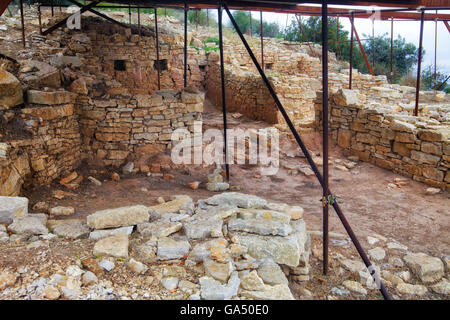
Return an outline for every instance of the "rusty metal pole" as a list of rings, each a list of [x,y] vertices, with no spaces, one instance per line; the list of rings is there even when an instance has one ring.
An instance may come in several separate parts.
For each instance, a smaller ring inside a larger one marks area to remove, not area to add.
[[[372,70],[374,70],[375,66],[375,44],[374,29],[374,25],[375,19],[373,19],[372,22]]]
[[[53,0],[51,0],[51,12],[52,18],[54,15],[54,5]]]
[[[390,56],[390,84],[393,84],[393,26],[394,20],[392,16],[391,18],[391,39]]]
[[[260,29],[261,47],[261,64],[263,71],[264,69],[264,51],[263,34],[263,24],[262,13],[262,9],[260,12]]]
[[[437,84],[437,25],[438,19],[435,19],[435,44],[434,61],[434,89],[436,92]],[[436,15],[438,12],[438,10],[436,10]]]
[[[25,31],[24,14],[23,4],[23,0],[20,0],[20,6],[21,18],[22,36],[23,48],[26,48]]]
[[[184,88],[188,87],[187,86],[187,32],[188,8],[187,3],[185,0],[184,7]]]
[[[353,58],[353,43],[354,25],[354,14],[352,11],[351,16],[351,32],[350,51],[350,61],[349,80],[349,89],[352,89],[352,76]]]
[[[156,46],[156,54],[157,62],[158,80],[158,90],[161,90],[160,81],[161,63],[159,55],[159,40],[158,27],[157,12],[157,8],[155,8],[155,30],[156,38],[155,36]]]
[[[338,63],[339,61],[339,15],[337,15],[337,31],[336,38],[337,36],[336,45],[336,56]]]
[[[259,64],[251,49],[228,8],[224,3],[224,7],[234,29],[239,36],[246,49],[273,99],[275,103],[287,124],[297,143],[305,156],[320,184],[323,188],[323,178],[301,138],[294,126],[271,84]],[[392,300],[383,283],[382,280],[370,261],[356,236],[341,209],[336,201],[332,201],[332,205],[345,229],[354,244],[357,251],[376,283],[379,284],[379,289],[383,296],[387,300]],[[330,195],[332,194],[331,190],[328,190]]]
[[[357,31],[355,25],[354,27],[354,22],[351,18],[352,28],[357,41],[359,46],[365,62],[367,67],[370,74],[373,75],[373,72],[369,62],[363,46],[360,39]]]
[[[417,72],[416,87],[416,92],[415,103],[414,116],[418,116],[419,97],[420,93],[421,67],[422,54],[423,38],[424,17],[425,12],[423,11],[425,10],[421,10],[421,19],[420,32],[419,41],[418,62]]]
[[[225,73],[224,66],[223,47],[222,24],[222,1],[220,1],[218,8],[218,17],[219,39],[220,62],[221,72],[222,108],[223,112],[224,136],[225,159],[226,177],[228,182],[230,177],[229,166],[228,152],[227,135],[227,119],[226,102],[226,98]]]
[[[322,78],[323,88],[322,93],[323,115],[323,193],[323,274],[326,275],[328,270],[328,245],[329,241],[328,236],[328,226],[329,210],[328,197],[329,193],[328,186],[328,123],[328,26],[327,7],[327,3],[323,1],[322,6]]]
[[[40,34],[42,34],[42,23],[41,19],[42,21],[41,14],[41,4],[39,4],[38,7],[38,12],[39,28]]]

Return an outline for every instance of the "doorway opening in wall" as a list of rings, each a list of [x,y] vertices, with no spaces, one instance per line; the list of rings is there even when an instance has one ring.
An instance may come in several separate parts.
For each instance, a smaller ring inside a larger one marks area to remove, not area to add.
[[[126,67],[125,60],[114,60],[114,70],[117,71],[126,71]]]
[[[155,60],[154,63],[154,67],[157,71],[159,65],[159,71],[168,70],[168,63],[167,59],[161,59],[159,60]]]

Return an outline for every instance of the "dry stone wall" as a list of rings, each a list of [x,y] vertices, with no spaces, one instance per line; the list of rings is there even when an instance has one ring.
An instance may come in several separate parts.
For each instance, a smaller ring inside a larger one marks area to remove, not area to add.
[[[450,132],[448,124],[442,123],[434,119],[424,116],[416,117],[395,112],[395,108],[387,106],[372,105],[360,100],[361,94],[356,90],[341,89],[330,97],[330,136],[349,154],[358,156],[361,160],[373,163],[380,167],[393,171],[416,180],[438,188],[450,190]],[[316,103],[317,123],[321,127],[322,123],[321,102]]]
[[[92,99],[87,96],[79,98],[77,103],[80,109],[80,125],[83,138],[83,151],[102,160],[105,165],[119,165],[123,163],[130,153],[137,153],[154,154],[172,148],[171,138],[173,131],[179,128],[184,128],[193,133],[194,129],[194,121],[201,121],[204,101],[204,94],[199,92],[195,93],[184,91],[156,91],[153,95],[139,94],[132,96],[126,94],[105,99]]]
[[[39,184],[47,184],[61,175],[74,169],[79,165],[81,150],[81,138],[77,116],[74,109],[74,95],[66,91],[57,92],[58,99],[54,99],[55,95],[48,92],[34,90],[28,93],[28,99],[37,103],[29,103],[26,107],[9,109],[6,113],[8,117],[14,119],[8,126],[12,127],[17,136],[0,143],[0,195],[18,195],[24,183],[32,181]]]

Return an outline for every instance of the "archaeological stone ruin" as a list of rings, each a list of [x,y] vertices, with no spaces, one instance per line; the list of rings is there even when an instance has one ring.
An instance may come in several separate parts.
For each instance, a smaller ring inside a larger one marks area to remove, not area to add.
[[[178,144],[171,134],[183,128],[191,138],[211,127],[223,130],[223,124],[212,123],[210,119],[222,111],[222,90],[220,57],[217,44],[208,42],[213,28],[190,26],[187,35],[187,82],[184,86],[184,23],[170,16],[158,17],[158,55],[153,15],[141,13],[141,27],[124,27],[90,14],[83,14],[81,31],[61,27],[46,35],[40,34],[37,6],[25,9],[25,22],[28,26],[25,50],[20,41],[20,15],[0,16],[0,245],[0,299],[174,299],[209,300],[380,299],[378,289],[365,265],[359,258],[344,230],[331,232],[330,283],[320,270],[323,259],[320,228],[314,227],[312,205],[321,210],[322,195],[317,195],[314,202],[300,197],[285,201],[272,199],[273,194],[244,187],[227,180],[224,165],[179,166],[170,161],[171,150]],[[442,91],[420,91],[419,115],[413,116],[416,88],[389,83],[386,76],[364,74],[352,69],[352,89],[348,89],[350,65],[329,51],[329,139],[342,159],[334,162],[341,174],[357,175],[364,168],[383,169],[386,176],[396,178],[388,186],[396,190],[410,184],[441,200],[443,219],[448,219],[450,180],[450,96]],[[299,134],[321,136],[323,127],[322,74],[321,45],[309,46],[274,38],[264,38],[264,71]],[[438,253],[413,249],[390,236],[382,235],[383,226],[364,238],[369,256],[394,299],[449,299],[449,250]],[[282,141],[294,141],[287,124],[237,35],[230,32],[224,35],[224,65],[226,109],[231,116],[230,126],[254,129],[260,127],[278,129]],[[307,179],[314,174],[307,165],[286,164],[289,159],[305,159],[291,147],[281,155],[283,179]],[[41,10],[42,27],[49,27],[68,15],[65,11]],[[147,187],[139,187],[144,194],[141,199],[116,206],[115,197],[134,198],[133,182],[152,181]],[[104,11],[112,18],[126,22],[129,13],[118,11]],[[197,169],[202,171],[202,178],[191,172],[183,181],[180,172]],[[259,39],[247,38],[256,53],[260,47]],[[322,167],[320,152],[313,152],[313,159]],[[266,179],[253,168],[256,179]],[[166,193],[158,196],[151,192],[161,189]],[[365,208],[354,205],[352,214]],[[443,238],[448,234],[443,222]]]

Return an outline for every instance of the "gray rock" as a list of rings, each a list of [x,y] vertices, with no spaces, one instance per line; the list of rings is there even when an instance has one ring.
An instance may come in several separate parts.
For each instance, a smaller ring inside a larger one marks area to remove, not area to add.
[[[225,182],[210,182],[206,183],[206,189],[209,191],[215,192],[219,192],[228,190],[230,186],[229,183]]]
[[[182,258],[189,253],[191,247],[188,241],[177,241],[170,238],[163,238],[158,240],[157,245],[157,260],[167,260],[178,259]]]
[[[253,195],[249,195],[241,193],[233,192],[227,192],[229,193],[224,193],[216,195],[205,200],[204,200],[206,204],[218,206],[232,206],[242,208],[263,208],[267,204],[266,200]]]
[[[98,240],[94,246],[93,252],[94,256],[104,256],[104,255],[122,258],[128,258],[128,249],[129,241],[128,236],[120,232],[119,234],[109,237]]]
[[[66,221],[68,222],[62,221],[60,222],[55,225],[52,231],[56,235],[72,239],[75,239],[84,237],[88,235],[90,230],[85,221],[76,220],[74,221]]]
[[[64,216],[71,215],[75,213],[75,209],[72,207],[56,206],[58,207],[54,207],[49,210],[49,214],[52,216]]]
[[[145,222],[149,221],[149,215],[147,207],[140,205],[130,206],[112,209],[108,209],[96,212],[92,214],[87,217],[87,223],[90,228],[97,229],[115,228],[119,227],[136,225]]]
[[[227,282],[229,277],[234,269],[233,270],[233,265],[231,261],[227,263],[220,263],[209,258],[205,258],[203,266],[204,266],[206,274],[207,275],[213,278],[222,282]]]
[[[110,271],[114,268],[115,264],[112,262],[108,260],[104,259],[102,260],[97,264],[101,267],[101,268],[109,272]]]
[[[228,230],[233,231],[240,231],[249,233],[253,233],[261,235],[274,235],[285,236],[289,235],[292,231],[291,225],[275,220],[265,219],[257,219],[253,218],[251,219],[230,219],[228,223]]]
[[[223,220],[215,217],[207,217],[194,215],[194,216],[186,220],[183,225],[183,229],[186,235],[190,239],[205,239],[211,237],[218,238],[223,236],[222,228],[223,224]]]
[[[14,197],[0,196],[0,224],[11,224],[15,218],[19,218],[23,217],[28,214],[28,204],[29,202],[27,198],[23,197]]]
[[[384,259],[386,255],[386,253],[384,249],[380,247],[376,247],[374,248],[369,250],[368,253],[371,258],[376,261],[380,261]]]
[[[71,289],[64,286],[63,285],[60,289],[64,298],[70,300],[74,300],[78,299],[81,293],[79,290]]]
[[[427,283],[434,282],[440,280],[444,275],[444,265],[440,258],[434,257],[429,256],[423,253],[414,253],[412,254],[406,255],[403,259],[416,276],[420,278],[422,282]]]
[[[176,277],[169,277],[161,279],[161,283],[164,288],[169,291],[171,291],[177,288],[179,283],[179,279]]]
[[[266,259],[257,270],[258,275],[259,275],[264,282],[265,283],[270,285],[283,284],[288,284],[288,280],[279,265],[269,259]]]
[[[264,290],[256,291],[242,290],[241,295],[247,298],[258,300],[295,300],[289,288],[286,284],[279,284],[272,286],[266,285]]]
[[[264,283],[262,279],[260,278],[255,270],[254,270],[250,272],[248,272],[248,271],[241,274],[240,273],[241,283],[241,287],[246,290],[257,291],[264,291],[266,288]]]
[[[88,271],[83,274],[81,279],[84,286],[89,286],[98,282],[98,280],[95,274],[90,271]]]
[[[144,274],[148,269],[148,267],[144,264],[142,262],[134,260],[135,259],[130,259],[128,263],[127,264],[129,268],[133,271],[138,274]]]
[[[29,217],[31,216],[26,216],[22,218],[15,218],[12,224],[8,225],[8,230],[13,233],[18,234],[33,235],[37,235],[48,234],[48,230],[39,218]]]
[[[153,263],[157,261],[157,245],[156,241],[149,241],[145,243],[137,245],[133,245],[133,250],[135,254],[136,258],[145,263]]]
[[[431,290],[435,292],[436,293],[446,295],[450,295],[450,281],[444,278],[442,280],[435,284],[436,285],[431,286]]]
[[[144,237],[152,237],[159,238],[166,237],[174,233],[179,231],[183,226],[181,222],[176,222],[166,221],[161,219],[154,222],[147,222],[137,225],[137,229],[140,234]]]
[[[206,300],[227,300],[237,295],[240,283],[237,270],[231,274],[231,275],[227,284],[225,285],[214,279],[208,276],[201,277],[199,280],[201,288],[201,297]]]
[[[194,210],[194,203],[191,197],[184,195],[176,195],[172,197],[172,200],[155,206],[148,207],[150,213],[163,216],[163,214],[170,213],[192,214]]]
[[[276,263],[285,264],[289,266],[296,267],[302,262],[302,264],[306,264],[309,257],[309,238],[303,220],[296,220],[290,223],[294,230],[292,234],[286,237],[276,236],[265,236],[237,233],[233,233],[232,236],[236,238],[236,242],[248,248],[248,253],[253,257],[259,259],[272,258]]]
[[[122,227],[113,229],[95,230],[89,233],[89,239],[96,240],[97,240],[111,236],[115,235],[119,233],[123,233],[130,236],[133,230],[133,226],[128,226],[126,227]]]

